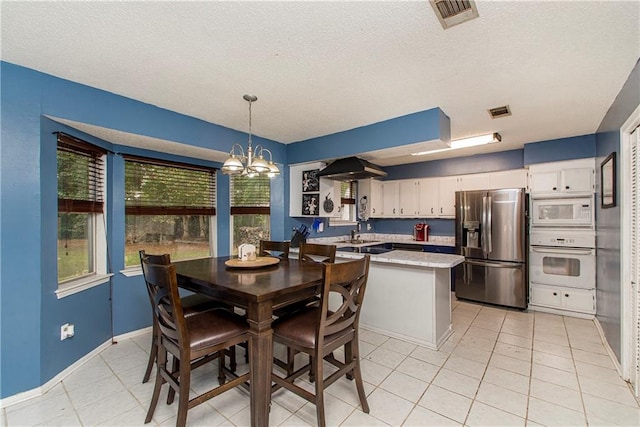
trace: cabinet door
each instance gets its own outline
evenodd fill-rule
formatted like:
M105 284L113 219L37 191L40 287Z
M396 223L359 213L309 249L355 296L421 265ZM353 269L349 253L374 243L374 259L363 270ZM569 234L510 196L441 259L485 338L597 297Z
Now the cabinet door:
M435 217L439 216L439 178L426 178L419 180L418 185L419 190L418 209L418 213L420 217Z
M341 217L341 212L340 181L337 181L329 179L320 178L320 185L319 216L324 217Z
M587 313L595 313L594 300L594 290L582 289L563 288L561 295L561 304L564 309Z
M459 186L459 190L466 191L481 190L485 190L489 188L489 174L474 174L472 175L465 175L458 177Z
M516 170L511 170L489 173L489 187L487 188L494 189L527 188L527 171L524 169L514 169Z
M530 287L530 304L537 305L555 308L561 308L561 288L550 286L541 285L532 283Z
M530 191L533 193L552 193L560 191L559 186L559 171L548 171L546 172L534 172L530 174Z
M455 192L459 190L459 182L457 177L446 177L444 178L440 178L438 183L439 193L438 197L439 201L438 214L439 217L447 217L451 218L455 217Z
M370 180L370 217L375 217L373 218L381 217L383 212L383 199L382 182L375 180Z
M402 217L416 217L418 213L419 187L417 180L401 180L399 183L399 215Z
M382 194L383 198L382 215L384 217L395 217L399 216L399 182L397 181L382 182Z
M567 192L593 192L594 190L593 180L594 170L590 168L576 168L574 169L566 169L561 172L562 180L562 191Z

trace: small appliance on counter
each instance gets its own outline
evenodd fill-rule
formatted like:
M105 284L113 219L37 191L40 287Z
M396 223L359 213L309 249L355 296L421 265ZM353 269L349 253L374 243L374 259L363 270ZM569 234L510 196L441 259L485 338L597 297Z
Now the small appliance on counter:
M425 223L419 223L414 226L414 240L417 241L428 241L429 227L429 225Z

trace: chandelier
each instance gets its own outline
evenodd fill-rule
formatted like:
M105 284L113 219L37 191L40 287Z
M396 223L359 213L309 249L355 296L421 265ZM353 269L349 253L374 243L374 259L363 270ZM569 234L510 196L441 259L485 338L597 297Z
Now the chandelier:
M252 146L251 117L251 104L256 101L257 97L253 95L246 94L242 98L249 102L249 135L247 147L245 151L240 144L234 144L231 149L229 156L221 168L222 173L229 175L239 175L251 177L259 175L265 175L272 177L279 174L280 171L273 161L271 152L267 149L258 144L255 148L255 153ZM264 157L264 153L268 153L269 157L268 162Z

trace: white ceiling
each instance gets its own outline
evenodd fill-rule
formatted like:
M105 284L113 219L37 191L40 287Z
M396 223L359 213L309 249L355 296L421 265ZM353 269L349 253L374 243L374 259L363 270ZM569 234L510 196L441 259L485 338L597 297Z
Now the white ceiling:
M1 59L245 132L248 128L248 107L241 95L249 92L259 97L253 108L253 133L287 144L437 107L451 118L452 139L499 131L503 138L502 143L417 157L410 157L400 148L375 162L386 165L518 148L530 142L594 133L640 56L640 2L478 1L479 18L443 31L427 0L410 2L212 2L23 2L1 1ZM113 142L138 145L138 136L93 127L94 135L105 131ZM507 104L511 106L512 116L492 120L486 109Z

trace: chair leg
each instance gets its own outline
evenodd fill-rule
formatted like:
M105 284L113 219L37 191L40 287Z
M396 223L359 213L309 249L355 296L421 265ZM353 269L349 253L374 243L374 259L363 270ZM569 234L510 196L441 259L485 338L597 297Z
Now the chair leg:
M157 353L158 349L157 340L157 327L156 322L154 317L152 328L152 340L149 358L146 370L143 378L142 383L146 383L149 381L151 373L153 366L157 359Z
M310 362L315 362L311 365L311 369L315 374L315 401L317 416L318 427L325 427L326 423L324 405L324 388L323 365L323 357L312 358L310 357Z
M178 399L179 403L177 416L176 427L184 427L186 424L189 401L190 378L191 368L190 363L180 363L179 380L179 394Z
M230 365L230 369L232 372L236 372L237 368L236 351L236 346L234 345L229 348L228 353L229 353ZM225 360L224 355L227 351L222 351L222 358L221 358L223 365Z
M158 353L156 376L154 388L151 401L145 420L145 424L149 423L152 419L156 408L160 393L162 384L164 382L161 374L161 370L166 368L166 352L163 348Z
M353 359L353 355L352 344L350 341L349 343L345 344L344 350L345 350L344 356L345 360L345 364L349 363ZM353 373L351 372L350 372L346 374L347 379L352 380L354 379Z
M222 350L218 352L218 375L219 385L223 385L226 381L226 377L224 371L225 357L226 351ZM230 351L235 352L235 348L232 346L230 350ZM232 357L230 353L230 355L230 360ZM232 369L233 372L236 369ZM230 363L233 365L233 362Z
M315 369L314 360L312 356L310 354L308 357L308 362L310 366L309 377L309 381L312 383L314 383L316 377L316 373Z
M364 389L362 376L360 366L359 347L357 334L352 344L352 348L353 356L355 359L355 366L352 373L355 378L355 381L360 402L363 412L369 413L369 408Z
M172 360L170 372L174 374L178 372L180 368L180 361L174 356L172 356ZM169 405L173 403L175 396L175 394L176 390L171 387L170 387L168 392L167 399L167 404Z
M287 347L287 353L286 370L287 376L291 375L294 371L294 363L295 359L296 351L290 347Z

